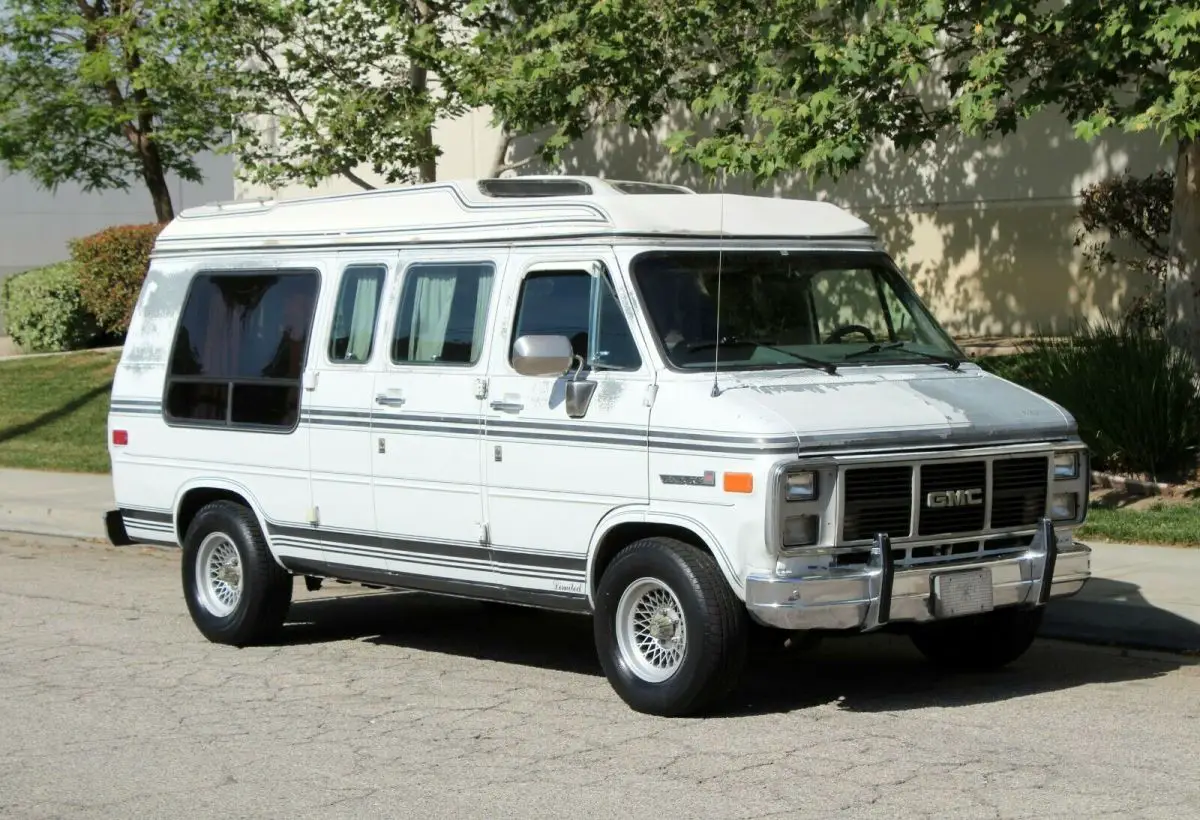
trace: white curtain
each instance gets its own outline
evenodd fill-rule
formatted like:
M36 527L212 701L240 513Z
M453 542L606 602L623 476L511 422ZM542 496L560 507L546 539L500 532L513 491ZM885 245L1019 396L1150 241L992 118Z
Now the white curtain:
M380 282L378 275L362 273L357 281L349 332L349 340L345 358L352 361L366 361L370 352L375 324Z
M409 344L409 361L426 362L436 361L442 352L457 280L456 270L452 269L441 271L422 271L417 278Z
M484 336L492 287L492 272L481 268L478 274L478 284L475 308L475 317L471 350L471 361L474 362L478 360L484 341Z

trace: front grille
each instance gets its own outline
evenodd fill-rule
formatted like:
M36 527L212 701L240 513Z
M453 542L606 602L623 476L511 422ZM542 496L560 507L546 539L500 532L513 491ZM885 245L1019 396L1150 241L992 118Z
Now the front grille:
M992 528L1010 528L1035 525L1045 513L1049 465L1047 457L1034 457L997 460L993 463L993 492L991 522Z
M870 539L882 531L892 538L908 537L911 529L912 481L913 469L910 465L891 467L848 468L844 475L844 499L843 540Z
M918 532L921 536L972 532L982 530L985 522L987 488L986 483L986 461L970 461L929 464L922 466L920 473L920 504ZM933 506L931 494L942 501L947 506ZM965 491L973 491L969 497Z

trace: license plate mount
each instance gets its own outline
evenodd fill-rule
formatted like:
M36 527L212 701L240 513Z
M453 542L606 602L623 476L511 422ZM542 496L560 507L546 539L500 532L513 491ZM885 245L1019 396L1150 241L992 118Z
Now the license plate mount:
M931 580L932 586L931 594L934 616L939 619L991 612L994 607L992 579L990 568L985 567L976 569L946 572L934 575Z

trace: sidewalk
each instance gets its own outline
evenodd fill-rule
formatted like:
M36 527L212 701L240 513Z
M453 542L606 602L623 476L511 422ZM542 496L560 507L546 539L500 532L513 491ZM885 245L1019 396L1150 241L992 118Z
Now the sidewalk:
M1074 598L1050 602L1042 634L1048 637L1171 651L1200 651L1200 549L1191 549L1094 543L1092 557L1093 577ZM0 469L0 530L106 541L102 515L114 506L110 476L62 474Z

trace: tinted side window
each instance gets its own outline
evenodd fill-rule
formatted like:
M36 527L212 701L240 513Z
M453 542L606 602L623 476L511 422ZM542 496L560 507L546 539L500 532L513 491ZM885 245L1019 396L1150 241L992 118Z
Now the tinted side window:
M187 296L176 337L168 377L165 413L171 419L225 425L244 425L293 428L298 420L300 387L319 283L315 272L279 271L266 274L203 274L196 276Z
M336 304L329 345L329 357L332 362L358 364L367 362L371 356L379 306L387 268L381 265L348 266L342 276Z
M606 369L638 369L641 361L628 325L609 281L580 271L559 272L540 272L531 274L523 281L513 341L523 335L562 335L570 339L575 353L592 367Z
M392 343L391 358L394 363L471 365L480 360L495 268L489 263L468 264L420 264L411 266L406 273Z

